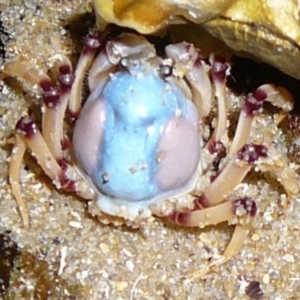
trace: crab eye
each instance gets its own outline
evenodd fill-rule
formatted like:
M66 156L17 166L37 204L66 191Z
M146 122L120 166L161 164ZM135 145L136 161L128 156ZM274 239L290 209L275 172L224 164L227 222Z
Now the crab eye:
M161 78L165 78L171 76L172 74L173 68L171 66L167 65L160 65L159 70L159 74Z
M123 59L122 57L119 63L119 66L121 69L128 70L130 63L129 59L127 57L123 57Z

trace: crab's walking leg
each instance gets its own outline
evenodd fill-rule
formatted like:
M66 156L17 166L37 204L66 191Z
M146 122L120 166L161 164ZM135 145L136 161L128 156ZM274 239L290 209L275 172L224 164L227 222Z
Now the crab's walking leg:
M218 204L223 201L226 195L230 195L235 188L244 178L251 169L254 163L261 157L267 157L267 148L262 145L246 144L237 154L235 157L231 158L224 168L209 186L204 190L203 194L195 199L194 204L194 211L186 212L174 212L170 218L177 223L187 226L196 226L194 227L213 225L231 219L235 216L235 212L231 208L231 204L227 202L223 204ZM219 210L218 206L221 206L221 210ZM206 215L207 210L209 210Z
M12 187L12 191L17 201L20 210L24 225L28 226L29 222L28 213L26 206L24 202L21 194L19 181L20 173L21 166L26 148L31 146L33 152L38 154L37 158L42 167L46 173L50 178L57 177L57 173L58 174L62 173L60 167L46 145L40 133L37 128L36 124L28 117L22 117L18 122L16 126L16 136L15 145L13 149L9 169L9 180Z
M258 166L261 171L271 171L278 179L285 189L289 196L294 196L299 190L297 177L294 171L290 169L286 162L268 140L266 142L269 146L249 144L251 126L255 116L262 110L263 102L267 101L278 107L283 111L275 121L277 124L283 118L285 114L291 110L293 106L292 98L288 92L270 85L265 85L258 88L253 94L249 94L242 109L235 136L229 151L228 160L219 174L208 187L204 190L203 194L194 201L194 211L186 212L175 212L169 217L176 223L187 226L198 226L203 227L216 224L239 217L233 236L225 251L221 260L212 265L217 265L223 263L237 253L242 246L251 226L256 213L256 204L249 198L244 198L229 202L221 203L227 195L230 195L235 188L243 179L260 157L261 160Z
M74 82L72 86L69 105L69 111L71 115L74 119L77 119L79 113L81 108L82 98L82 91L83 81L100 47L100 41L97 35L91 32L85 39L84 47L76 67L75 76Z
M69 91L73 81L71 63L65 56L59 56L59 62L60 60L58 80L61 86L57 87L43 71L39 71L35 68L24 62L12 62L6 65L5 66L3 72L8 76L14 76L22 79L34 85L37 85L41 87L43 91L44 102L43 119L43 137L51 152L58 162L63 159L61 144L63 140L63 121L67 104L69 99Z
M269 142L268 152L271 159L263 160L261 164L257 168L263 172L267 171L271 173L284 188L289 198L295 197L299 192L299 182L298 177L296 173L289 165L287 161L278 150Z
M221 223L238 217L238 220L233 235L222 256L222 264L240 251L248 234L254 219L256 215L257 209L255 202L251 199L247 197L226 202L216 206L207 208L202 210L179 214L177 212L171 219L178 224L190 226L204 227Z
M218 107L217 125L213 133L211 138L207 144L206 148L214 152L214 147L215 143L222 142L223 139L227 137L227 108L226 85L226 78L227 74L226 73L228 69L228 65L224 58L212 56L210 59L212 65L211 70L212 77L215 87L215 94L217 99Z
M251 126L255 115L258 111L262 109L263 103L267 99L267 95L262 89L258 89L252 94L248 94L246 100L240 113L240 114L236 130L235 131L235 135L229 150L228 157L232 157L240 148L248 142L250 138Z
M184 213L175 213L171 218L175 223L187 226L193 226L203 228L207 226L214 225L236 218L238 219L233 235L223 254L223 262L232 257L241 249L250 229L257 212L257 207L254 201L248 197L244 197L233 201L229 201L216 206L206 208L202 210L195 211Z
M205 190L201 196L195 199L194 204L194 211L184 212L174 212L169 217L174 222L185 226L196 227L203 227L220 223L225 221L234 219L236 217L243 216L243 221L237 224L235 232L227 249L225 250L224 255L229 258L239 251L248 233L250 224L255 216L256 212L256 206L254 201L249 198L245 198L227 202L220 204L224 199L226 195L230 195L237 185L242 181L253 165L259 158L267 156L267 148L262 145L246 144L234 157L230 159L218 176L214 180Z
M20 190L19 180L21 164L23 159L24 153L27 147L32 151L38 162L38 163L49 178L51 179L58 189L62 188L66 190L75 192L84 198L91 199L93 196L93 192L83 180L79 176L75 177L75 172L73 175L71 167L65 163L61 166L51 152L36 124L33 120L28 117L22 117L18 122L16 126L16 141L11 160L9 172L9 177L13 193L17 199L21 212L24 224L24 225L28 225L28 214L23 201Z
M192 91L192 98L194 103L197 108L199 119L201 120L206 117L207 117L211 110L212 102L212 90L211 83L210 79L208 75L209 68L206 64L201 58L199 49L195 49L194 45L184 42L176 44L168 45L165 50L168 57L172 59L174 63L173 68L173 73L175 76L180 78L185 77L188 81Z
M166 55L174 61L174 75L180 77L185 77L191 87L194 102L197 108L200 120L207 117L211 109L212 103L212 90L210 81L205 64L200 58L199 50L187 43L180 43L178 44L166 46ZM215 88L215 94L218 104L218 111L217 124L211 138L207 144L206 147L211 153L216 152L216 145L227 138L227 108L226 85L226 78L229 66L222 57L214 56L210 56L211 68L211 73Z
M259 87L259 89L262 89L267 94L267 98L266 101L270 102L272 105L276 107L281 109L281 110L276 116L275 120L276 125L278 125L294 107L294 100L292 95L285 88L271 84L265 84Z
M254 119L257 114L262 110L263 104L266 101L270 102L272 105L282 109L277 118L276 122L277 124L285 117L288 112L292 110L293 106L293 99L289 92L282 88L273 86L275 85L266 84L261 86L252 94L248 94L245 102L241 111L239 119L234 138L230 147L229 152L229 157L233 156L240 148L248 142L250 138L251 128Z
M20 181L20 172L21 166L25 152L27 147L21 136L17 134L15 137L15 144L11 155L9 167L9 181L12 188L12 192L15 197L16 200L20 211L23 222L24 225L28 227L29 223L28 211L25 204L21 193L19 181Z
M39 164L43 170L49 178L58 180L62 175L63 171L50 150L38 128L36 123L32 119L28 117L23 117L16 123L16 128L18 139L21 138L28 148L30 148L32 152L35 156Z
M261 158L266 158L268 154L268 149L263 145L258 145L250 143L241 148L234 157L232 157L218 175L213 181L205 190L203 194L196 200L196 205L199 209L216 205L223 201L226 196L231 194L236 187L244 178L251 169L256 162Z
M43 71L39 71L35 68L26 63L17 61L6 64L3 71L6 76L15 76L24 80L34 85L38 85L43 89L45 109L43 117L44 131L44 136L42 137L35 123L26 117L20 119L16 126L17 131L16 136L15 145L13 150L9 168L9 179L12 187L12 191L17 201L25 227L29 224L28 213L25 204L21 195L19 180L21 165L26 148L30 145L32 145L33 154L37 154L38 159L42 167L50 178L54 178L62 170L56 161L62 161L62 152L61 147L62 135L62 127L65 108L68 97L63 97L63 101L60 101L60 92L57 87L53 84L51 80ZM64 82L68 81L64 76Z
M70 61L66 56L58 55L54 57L58 70L58 74L57 78L58 82L58 86L54 85L50 79L43 79L39 84L43 90L44 104L43 112L42 133L45 141L57 161L63 161L62 142L64 145L64 136L63 125L66 109L69 101L70 91L74 78L72 71L72 66Z
M20 191L19 178L21 165L26 147L30 148L37 159L39 164L45 172L58 188L74 191L86 198L92 198L92 193L81 178L69 178L67 174L70 170L70 166L64 161L62 150L63 132L63 122L66 109L69 99L70 89L73 82L72 67L69 59L60 55L55 57L58 73L58 80L59 86L56 86L44 72L40 71L26 63L22 62L12 62L6 65L4 69L5 76L15 76L24 80L34 85L39 85L43 91L44 102L42 134L40 132L36 124L28 117L24 117L19 120L16 126L16 140L10 164L9 177L12 188L12 191L16 198L20 209L24 225L29 225L28 213Z
M282 110L275 116L274 120L277 126L283 119L293 108L293 100L292 96L288 91L281 87L276 87L270 84L266 84L259 87L253 94L249 94L241 111L235 135L229 150L228 158L234 156L242 146L248 142L250 138L251 128L254 118L262 109L263 104L265 101L269 102L274 106L279 108ZM263 171L270 171L284 187L289 197L292 197L297 194L299 190L299 186L296 173L289 167L287 162L272 144L272 141L269 141L267 137L264 137L265 143L269 145L268 148L270 159L262 162L259 167Z

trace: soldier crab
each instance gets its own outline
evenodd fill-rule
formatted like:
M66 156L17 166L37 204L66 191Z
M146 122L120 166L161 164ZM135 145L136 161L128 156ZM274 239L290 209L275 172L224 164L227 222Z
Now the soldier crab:
M269 121L275 126L293 108L293 102L286 90L270 85L263 85L247 97L241 111L233 140L228 138L226 83L229 66L222 58L211 56L208 64L201 59L199 50L191 44L183 43L168 45L165 49L165 58L158 57L154 47L142 36L125 33L101 46L98 36L92 34L88 36L74 76L69 58L62 56L55 56L58 73L56 84L43 72L32 67L27 63L18 61L7 64L4 69L7 76L16 76L41 87L44 97L42 130L29 116L22 117L17 123L15 143L10 162L9 179L25 225L29 224L28 213L22 197L19 183L20 169L26 148L30 149L45 173L50 177L57 188L74 192L86 199L95 200L91 206L94 213L96 205L98 212L124 219L128 224L139 225L141 221L153 215L166 217L178 224L185 226L203 227L234 219L236 226L234 234L224 253L224 261L234 255L243 244L257 210L254 200L247 196L230 201L226 199L254 166L263 171L272 171L291 197L299 191L295 173L274 146L268 135L262 135L256 140L251 135L252 125L259 119L261 126L266 126L265 117L261 113L264 102L268 101L280 109L276 119ZM64 117L67 106L72 118L77 121L74 129L72 150L63 130ZM207 130L206 120L216 100L218 111L214 131L209 135L205 134ZM85 74L88 70L88 82L91 93L81 110L81 93ZM219 154L226 149L226 156L221 158ZM100 47L100 54L95 58Z

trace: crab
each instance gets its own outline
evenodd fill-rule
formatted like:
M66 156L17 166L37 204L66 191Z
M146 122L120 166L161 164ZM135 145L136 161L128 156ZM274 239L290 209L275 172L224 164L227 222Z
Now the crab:
M267 134L262 133L257 139L251 133L255 123L264 131L264 126L277 126L293 107L293 100L290 94L282 88L266 83L247 96L241 110L234 136L231 140L228 134L226 79L230 70L229 64L221 57L211 55L208 62L202 59L200 50L185 42L166 45L164 57L159 57L154 46L144 36L128 33L124 33L112 39L100 41L99 36L92 31L85 40L85 45L74 74L70 61L66 56L56 55L53 59L57 75L56 83L44 72L23 61L12 61L4 66L5 76L14 76L41 88L43 95L43 118L41 127L27 114L16 123L15 144L10 158L9 180L25 226L30 225L29 214L22 196L19 180L24 153L28 148L56 188L75 193L85 199L90 200L90 213L98 215L100 220L106 220L105 216L122 220L132 226L138 226L153 216L163 217L181 226L203 227L229 221L235 224L235 231L222 257L222 263L234 256L241 248L257 212L255 201L248 196L227 200L227 198L242 181L252 168L273 173L291 199L298 193L298 180L295 172ZM72 143L64 131L66 110L75 124ZM280 110L272 120L262 113L264 102L269 102ZM89 97L83 106L81 96L86 72L88 73ZM216 124L212 127L207 122L216 103L217 109Z
M276 1L272 0L264 1L231 0L211 1L165 0L161 1L133 0L93 0L99 28L103 29L108 22L132 28L141 33L151 34L167 27L167 25L191 22L198 24L214 36L223 41L230 47L236 51L245 51L274 66L293 77L300 79L299 71L300 51L299 1ZM199 26L195 26L193 33L196 37L199 33ZM190 27L187 31L191 31Z

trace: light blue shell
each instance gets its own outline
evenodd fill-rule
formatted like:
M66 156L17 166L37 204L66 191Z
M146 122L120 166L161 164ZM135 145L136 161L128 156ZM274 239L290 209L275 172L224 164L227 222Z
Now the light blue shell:
M119 72L114 75L103 90L101 98L105 100L106 114L104 138L99 146L98 162L91 176L92 180L99 190L106 195L120 199L125 199L131 201L139 201L152 198L161 193L155 177L159 166L157 148L165 126L170 119L179 113L187 117L191 112L191 103L187 102L182 92L175 84L166 82L156 74L134 76L127 72Z
M130 69L111 73L106 82L100 80L90 95L81 112L75 127L73 137L74 152L78 167L86 177L87 181L91 182L96 195L97 205L101 211L111 215L122 216L132 219L148 215L150 205L162 200L182 194L192 190L195 186L197 179L197 173L200 157L200 138L198 126L198 115L196 107L179 86L177 81L172 77L168 79L160 76L158 71L159 65L146 62L136 64L132 60ZM184 79L180 79L180 85L185 85Z
M156 150L161 135L165 125L179 110L183 115L187 114L187 103L183 94L174 84L167 83L158 76L152 75L137 77L125 72L119 72L114 75L112 79L103 90L103 98L105 102L107 118L105 124L105 131L103 141L99 148L98 163L93 173L92 178L97 188L107 195L118 198L129 199L132 201L138 201L151 198L157 195L160 191L155 176L158 166L157 154Z

